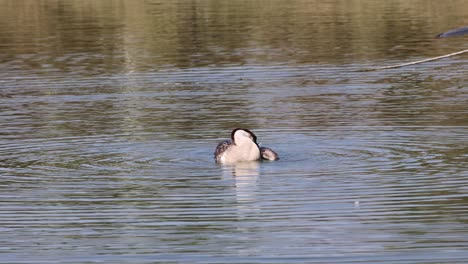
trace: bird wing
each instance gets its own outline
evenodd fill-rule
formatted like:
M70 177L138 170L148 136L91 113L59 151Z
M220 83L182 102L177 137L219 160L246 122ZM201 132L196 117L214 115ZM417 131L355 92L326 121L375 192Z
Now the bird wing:
M220 142L217 146L214 153L214 158L216 162L220 161L217 159L220 158L223 152L225 152L227 148L231 145L232 145L232 141L230 140L227 140Z
M279 158L278 154L270 148L266 147L261 147L259 148L261 153L262 159L267 160L278 160Z

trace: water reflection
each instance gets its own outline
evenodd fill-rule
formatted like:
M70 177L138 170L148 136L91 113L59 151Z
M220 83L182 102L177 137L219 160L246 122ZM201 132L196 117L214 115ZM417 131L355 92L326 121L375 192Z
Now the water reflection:
M0 12L0 173L0 232L0 258L5 262L46 263L108 262L273 263L324 263L465 263L467 256L468 124L466 58L461 56L414 67L377 72L359 72L355 70L452 52L454 48L466 44L466 37L433 40L435 34L462 22L468 12L468 1L345 1L262 1L130 1L27 1L3 0ZM273 148L282 156L279 162L244 163L222 167L212 161L212 149L234 126L254 129L265 145Z
M284 3L259 1L228 2L204 1L144 1L138 2L127 0L116 3L112 1L101 1L91 4L79 1L41 3L7 0L0 13L3 62L19 68L25 67L37 73L47 71L51 73L65 72L81 76L130 71L162 70L169 67L188 68L204 66L285 63L335 64L352 63L357 60L379 61L383 58L406 59L410 53L428 57L443 54L458 43L462 46L463 40L433 41L433 36L453 25L454 21L463 21L468 8L464 0L452 1L444 5L428 6L424 0L383 3L372 1L315 1L294 0L286 7ZM369 28L361 25L374 25Z
M255 208L257 192L257 180L259 176L259 162L242 162L237 164L229 165L222 165L223 178L233 179L235 188L236 202L237 207L239 210L239 215L248 214L258 210L258 208Z

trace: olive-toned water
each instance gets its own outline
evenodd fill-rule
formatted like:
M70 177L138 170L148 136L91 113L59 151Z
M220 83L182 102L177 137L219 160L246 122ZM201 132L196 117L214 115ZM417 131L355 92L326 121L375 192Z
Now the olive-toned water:
M466 49L468 37L433 39L438 33L467 24L468 5L465 0L319 1L223 1L110 1L0 0L0 263L464 263L468 257L468 56L464 55L394 70L363 72L358 70L418 60ZM273 148L282 157L279 161L222 166L214 163L212 155L216 143L227 138L234 127L247 127L255 132L261 145Z

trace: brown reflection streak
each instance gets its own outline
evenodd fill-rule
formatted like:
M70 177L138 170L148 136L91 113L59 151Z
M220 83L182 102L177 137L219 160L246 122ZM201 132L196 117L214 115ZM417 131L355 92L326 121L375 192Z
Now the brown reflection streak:
M387 56L403 59L410 52L417 52L421 57L439 54L430 37L443 29L440 25L452 24L450 17L442 14L467 14L468 4L464 1L451 1L439 8L432 8L429 1L392 1L391 5L377 1L348 1L340 5L333 1L294 1L285 6L278 1L244 1L240 2L220 1L66 1L17 1L9 0L0 11L0 21L4 25L0 33L0 38L10 59L15 55L37 53L49 56L54 67L60 70L70 70L68 65L74 62L67 55L83 52L95 52L106 57L87 58L97 73L103 70L146 69L166 65L176 65L181 68L204 65L241 64L253 61L259 62L295 60L301 62L346 62L357 58L374 60ZM415 35L422 36L412 45L404 44L403 40ZM25 60L26 64L33 68L39 67L38 62ZM63 56L63 60L57 62L52 59ZM124 49L125 58L119 56ZM418 18L409 20L404 17Z

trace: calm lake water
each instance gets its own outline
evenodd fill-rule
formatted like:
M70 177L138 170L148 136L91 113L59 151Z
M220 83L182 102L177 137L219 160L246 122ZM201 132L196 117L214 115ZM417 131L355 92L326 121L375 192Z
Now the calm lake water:
M319 1L223 1L106 1L51 1L0 0L0 263L466 263L468 252L468 57L464 55L410 67L376 72L358 72L365 68L403 63L467 49L467 37L433 39L438 33L467 24L468 4L465 0ZM277 150L280 161L222 166L214 163L212 153L217 143L227 138L234 127L247 127L256 133L261 144Z

